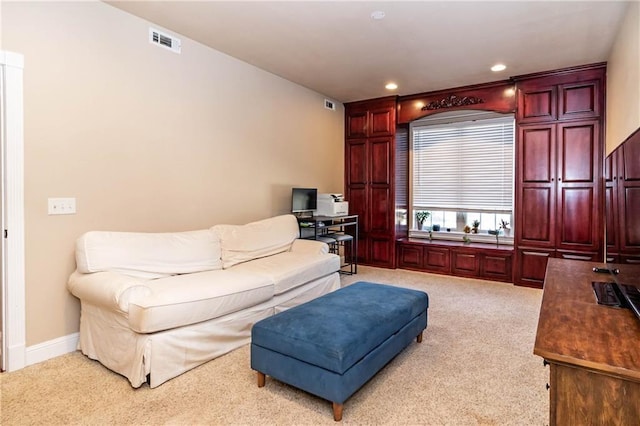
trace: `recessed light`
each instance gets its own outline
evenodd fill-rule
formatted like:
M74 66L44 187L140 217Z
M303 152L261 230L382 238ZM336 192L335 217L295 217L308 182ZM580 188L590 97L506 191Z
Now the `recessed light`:
M375 20L379 20L383 19L386 15L385 12L378 10L371 13L371 18Z
M386 84L385 87L388 90L395 90L399 87L398 86L396 83L390 82Z
M491 67L491 69L492 71L497 72L502 71L506 69L506 65L502 64L497 64Z

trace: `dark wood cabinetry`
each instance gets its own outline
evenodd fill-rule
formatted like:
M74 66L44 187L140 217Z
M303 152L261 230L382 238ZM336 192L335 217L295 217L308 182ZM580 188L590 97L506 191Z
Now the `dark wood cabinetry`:
M598 304L592 290L592 282L602 280L601 275L593 272L592 267L602 267L602 263L564 261L552 258L548 266L533 353L544 359L550 368L548 385L550 414L549 425L637 425L640 414L640 323L629 309L614 309ZM618 278L623 282L636 285L640 282L637 268L618 264L620 271Z
M345 104L345 194L349 204L350 214L357 214L360 218L360 236L359 263L392 268L395 267L395 228L394 217L395 205L394 192L395 172L394 157L395 149L394 145L396 101L395 97Z
M605 162L606 197L606 224L607 246L607 261L617 263L640 263L640 137L635 137L624 143L608 156Z
M602 125L604 65L596 65L580 69L517 78L517 121L516 234L515 283L522 285L542 287L547 260L552 257L582 260L600 260L603 252L603 217L604 189L602 183L602 168L603 148Z
M468 245L458 242L439 240L403 239L398 242L397 253L397 266L401 268L421 271L487 279L508 282L512 282L513 248L509 246L497 246L493 244L476 243Z

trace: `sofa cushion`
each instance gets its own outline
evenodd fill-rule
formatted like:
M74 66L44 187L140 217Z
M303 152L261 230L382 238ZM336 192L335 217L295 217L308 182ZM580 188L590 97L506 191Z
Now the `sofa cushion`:
M316 279L326 276L339 270L340 266L340 260L338 256L334 254L319 254L286 252L258 259L235 266L232 270L236 270L268 277L274 284L274 294L278 295Z
M107 271L117 272L131 276L150 279L178 274L198 272L222 268L220 245L218 235L210 230L167 233L148 233L93 231L85 233L76 241L76 255L77 271L84 273Z
M297 220L294 215L282 215L242 225L217 225L211 228L219 235L221 244L223 268L227 268L243 262L279 253L289 250L293 242L299 235L299 230Z
M148 281L149 292L136 299L134 295L129 302L129 325L135 331L141 333L150 333L205 321L247 308L273 298L273 285L269 277L232 270L216 270L175 276Z

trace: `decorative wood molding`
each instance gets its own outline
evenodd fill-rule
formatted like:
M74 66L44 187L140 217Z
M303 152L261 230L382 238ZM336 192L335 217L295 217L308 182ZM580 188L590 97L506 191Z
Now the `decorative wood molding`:
M469 86L399 97L398 102L398 113L396 123L400 125L431 115L458 109L467 109L493 111L501 113L513 113L516 109L514 82L507 80L495 82Z
M473 96L462 96L462 97L452 94L448 96L439 100L430 102L429 104L421 108L422 111L432 110L473 105L485 103L485 100L481 98Z

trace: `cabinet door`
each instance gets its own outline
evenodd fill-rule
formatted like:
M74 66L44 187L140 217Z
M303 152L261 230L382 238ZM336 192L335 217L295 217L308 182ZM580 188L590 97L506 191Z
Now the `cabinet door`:
M597 177L601 175L601 157L599 124L597 120L558 124L557 147L557 220L556 227L557 235L556 244L559 249L590 251L599 251L601 239L600 235L603 229L601 214L603 203L600 194L600 183Z
M513 256L510 254L485 254L481 262L481 276L485 278L502 281L512 282L513 278L512 274L513 260Z
M598 80L569 84L563 84L558 87L558 120L599 117L600 113L600 84Z
M516 256L516 284L533 287L542 288L543 286L547 263L549 258L553 256L553 251L543 251L535 249L518 249Z
M618 194L619 206L620 230L620 248L621 252L632 253L640 253L640 139L626 142L621 148L618 164L618 182L619 190Z
M348 161L346 161L346 186L357 185L365 185L368 181L367 175L368 169L367 146L366 139L355 139L346 142L346 149L345 156Z
M369 238L370 261L366 263L376 266L391 268L395 266L394 257L395 249L394 251L395 241L388 237L380 237L370 236Z
M432 247L424 247L424 266L426 270L428 270L446 273L450 273L450 250L446 248Z
M369 129L368 136L372 137L381 136L389 136L394 134L395 130L395 108L385 107L387 108L373 109L369 112Z
M345 125L346 129L346 138L362 138L367 136L368 118L368 113L365 109L364 111L351 111L347 112L346 117L346 121Z
M474 277L479 277L480 273L480 254L477 252L466 252L455 250L451 250L451 270L454 275Z
M618 238L619 229L618 212L618 207L617 164L618 156L616 151L605 159L605 167L604 171L605 183L605 233L606 237L607 253L618 253L619 249Z
M421 269L422 267L423 252L421 246L414 245L400 244L397 248L397 265L399 268L414 269Z
M517 191L516 196L516 212L517 216L516 239L517 244L544 247L553 247L555 243L555 203L556 197L555 174L555 125L540 125L536 126L519 126Z
M369 183L369 226L366 230L372 233L388 235L395 229L394 217L394 211L395 201L392 197L392 176L391 171L393 170L392 157L393 138L389 137L383 138L375 138L369 139Z
M525 88L518 89L518 104L517 117L518 123L528 123L550 121L555 120L557 115L556 110L556 86L546 86L548 87Z

